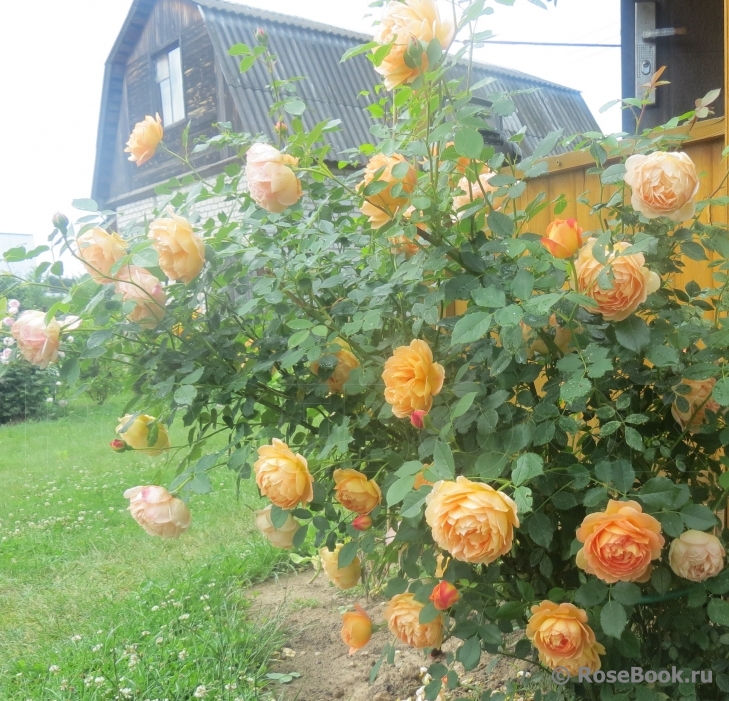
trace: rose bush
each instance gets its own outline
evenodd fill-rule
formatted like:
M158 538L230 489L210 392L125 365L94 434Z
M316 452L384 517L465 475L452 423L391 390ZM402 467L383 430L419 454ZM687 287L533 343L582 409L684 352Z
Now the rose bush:
M267 505L255 520L267 539L315 555L329 580L338 588L376 590L388 599L383 621L398 639L417 648L439 648L446 639L461 642L431 663L427 700L457 686L456 662L471 671L484 651L532 661L547 672L554 666L618 671L632 667L713 670L715 685L666 681L650 687L628 683L570 684L579 699L729 699L729 573L724 567L725 534L720 522L729 492L726 446L729 232L708 209L726 205L726 198L699 199L700 179L684 147L697 114L621 139L592 133L566 139L595 159L589 174L597 185L581 196L582 215L563 220L566 199L527 195L527 182L546 173L545 158L565 136L549 134L531 155L514 161L482 138L493 110L505 115L514 106L508 94L493 92L490 107L472 100L467 71L453 65L468 55L469 27L489 10L479 1L461 3L452 27L423 0L389 3L376 43L359 47L387 79L371 143L350 154L333 153L327 138L340 124L326 120L306 129L294 81L273 80L272 124L290 115L290 128L277 128L277 147L227 130L195 149L237 148L241 158L211 183L174 180L160 188L160 210L185 219L187 242L198 240L182 270L175 267L173 244L152 246L147 231L124 230L125 252L102 277L84 277L42 321L45 328L68 313L81 317L84 347L57 358L55 341L43 352L35 332L27 338L34 363L61 361L60 372L71 383L91 361L106 354L134 358L130 403L119 434L134 431L128 446L165 456L171 474L166 495L195 507L195 496L211 490L209 471L227 466L245 480L254 476ZM179 536L189 523L182 507L146 487L134 489L132 514L150 531ZM58 217L52 241L84 260L75 240L103 222L101 213L73 226ZM711 262L713 286L676 282L687 258ZM344 619L343 640L353 649L367 643L369 614ZM276 61L261 38L258 47L232 47L270 68ZM218 194L227 199L218 217L202 218L195 207ZM187 428L186 445L161 444L173 419ZM540 678L550 701L561 697L546 675ZM538 227L536 216L546 208L554 224ZM375 668L395 656L389 645ZM640 110L647 102L637 98L624 106ZM455 36L461 49L443 51Z

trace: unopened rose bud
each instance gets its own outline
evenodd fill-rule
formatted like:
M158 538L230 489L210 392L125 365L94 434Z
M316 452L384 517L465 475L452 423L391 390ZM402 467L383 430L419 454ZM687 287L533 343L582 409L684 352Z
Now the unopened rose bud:
M352 527L356 530L361 531L365 531L371 528L373 522L371 517L368 515L358 515L352 522Z
M16 308L16 309L20 307L20 304L19 300L15 299L11 299L7 301L8 308Z
M120 439L115 439L110 442L111 448L117 452L124 452L127 448L126 442Z
M256 29L254 34L255 38L260 44L264 44L267 42L268 36L265 30L261 27Z
M550 223L546 231L546 237L541 238L541 242L555 258L564 259L573 257L582 245L582 237L583 229L578 226L575 219L562 220L558 219Z
M52 222L55 228L59 229L61 232L66 233L69 222L68 218L64 214L60 212L56 212L52 218Z
M428 413L423 410L414 410L410 416L410 420L412 425L417 429L422 430L425 426L425 418Z
M429 598L433 603L434 607L442 612L454 605L459 600L460 595L456 587L452 584L442 579L434 588Z
M279 134L283 134L287 132L288 128L285 122L281 121L279 121L274 125L274 130Z

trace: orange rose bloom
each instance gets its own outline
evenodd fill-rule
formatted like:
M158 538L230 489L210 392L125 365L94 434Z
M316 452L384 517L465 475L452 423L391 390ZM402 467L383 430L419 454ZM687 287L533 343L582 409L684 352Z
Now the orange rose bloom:
M416 490L423 486L432 486L434 483L427 480L424 474L431 466L431 464L425 464L422 470L416 474L413 489Z
M112 281L107 277L113 267L126 253L124 240L116 233L110 234L100 227L94 227L81 235L77 238L78 254L83 260L87 271L94 281L101 285Z
M451 607L461 598L457 588L449 582L442 579L434 588L429 598L436 609L443 611Z
M421 250L419 246L405 235L400 235L388 238L391 252L394 255L402 254L409 258L415 255Z
M605 653L605 648L597 642L593 631L587 623L587 612L569 603L557 604L544 600L541 604L532 606L526 634L538 650L540 661L550 668L565 667L572 675L576 675L580 667L588 667L593 673L600 669L600 655Z
M614 253L608 256L608 265L614 277L611 289L602 289L597 278L605 267L594 258L592 251L596 239L591 238L580 250L576 265L579 289L577 291L594 299L597 305L597 309L607 321L620 321L629 317L648 296L660 288L660 279L658 275L644 267L645 259L642 253L623 255L617 255L631 245L626 242L619 242L614 245Z
M479 175L478 182L470 183L467 177L463 177L459 180L458 187L464 194L455 196L453 200L453 207L457 211L479 199L483 199L485 194L496 192L498 188L489 184L489 180L497 173L487 170Z
M512 544L514 527L519 527L516 504L511 498L486 484L473 482L462 476L458 476L455 481L438 481L426 499L425 519L432 530L433 538L437 545L450 553L455 559L470 563L489 564L510 551Z
M173 281L180 280L187 285L200 274L205 262L205 250L203 242L194 232L191 224L185 218L178 216L170 210L169 217L156 219L150 224L148 237L154 241L153 245L159 256L159 265L169 280Z
M652 567L651 562L659 557L665 541L661 534L661 526L658 520L651 516L642 512L642 508L637 502L631 501L621 502L610 499L605 512L588 514L576 532L576 538L585 545L577 553L576 564L588 574L592 574L609 584L620 581L631 582L646 582L650 577Z
M268 144L260 143L254 143L246 153L246 167L245 172L250 193L257 205L272 213L280 213L300 200L303 194L301 183L290 166L298 166L298 159L288 154L282 154L279 150Z
M382 378L385 383L385 399L392 407L393 414L399 418L407 418L416 410L430 411L432 404L432 398L441 391L446 371L440 364L434 363L431 349L424 340L412 340L409 346L399 346L386 362Z
M442 642L443 628L443 622L442 615L438 615L434 620L426 624L419 623L419 616L425 605L416 601L413 593L405 593L394 596L388 603L384 612L385 618L388 622L389 629L398 639L414 648L439 648Z
M671 413L684 431L688 425L690 433L696 433L706 421L706 411L720 412L720 405L710 397L717 379L709 378L705 380L696 380L682 379L680 384L688 386L691 390L689 394L682 394L678 395L688 402L689 406L688 411L681 411L678 406L677 400L671 405Z
M326 546L322 547L319 551L320 560L323 568L329 579L337 588L344 590L351 589L359 583L361 576L361 562L358 555L348 566L341 568L339 566L339 554L343 546L341 543L337 543L334 551L330 551Z
M155 118L148 115L143 121L136 124L130 136L124 151L131 154L128 160L136 163L138 167L142 165L154 156L157 147L164 135L164 131L160 117L157 113Z
M454 27L450 20L442 21L435 0L407 0L403 3L392 0L385 7L378 30L373 40L382 45L392 44L391 49L380 65L374 68L383 77L386 88L390 91L399 85L413 82L423 72L429 69L427 56L423 53L421 65L414 68L407 65L405 56L409 43L413 40L419 41L427 46L434 38L438 39L443 49L447 49L453 39Z
M712 534L694 530L688 530L672 542L669 551L669 564L674 573L681 577L690 581L700 582L717 575L724 569L725 550L720 540Z
M272 503L283 509L292 509L301 504L305 505L313 500L313 479L308 470L307 460L299 454L294 454L285 442L274 438L271 445L262 446L258 450L259 459L255 462L253 467L256 477L256 482L262 494L270 499Z
M362 191L373 182L382 183L387 183L386 187L375 194L367 196L360 209L363 214L368 217L371 228L376 229L382 227L398 215L399 210L407 204L408 196L415 187L417 179L417 171L410 165L405 175L400 178L395 178L392 172L394 167L402 163L407 163L406 159L400 154L387 155L379 153L372 157L365 168L364 179L360 187ZM393 189L396 184L401 184L401 192L393 195Z
M338 394L343 392L343 386L349 378L351 370L360 366L358 359L352 353L348 344L344 341L336 338L335 343L341 346L341 350L336 353L337 365L334 371L326 381L332 394ZM316 361L311 363L310 368L313 374L318 375L320 363Z
M676 222L682 222L694 216L696 207L695 201L700 185L695 165L687 154L682 152L655 152L649 155L636 154L627 159L624 180L632 189L631 203L634 209L650 220L664 215Z
M364 515L368 514L380 504L382 499L381 490L375 481L367 478L364 474L353 469L336 469L332 475L335 482L335 498L346 508L356 513Z
M353 654L367 644L371 638L372 634L372 620L360 605L356 602L355 607L355 612L346 612L342 615L343 625L341 632L341 636L344 643L349 646L349 655Z
M117 293L121 294L124 302L132 301L136 304L127 317L130 321L138 323L147 328L153 328L165 315L166 294L159 280L147 270L137 266L131 265L123 267L116 275L117 281L115 287Z
M583 229L578 226L575 219L570 219L566 220L556 219L548 225L546 232L546 237L541 238L541 243L547 248L554 257L561 259L572 258L582 245L582 237Z

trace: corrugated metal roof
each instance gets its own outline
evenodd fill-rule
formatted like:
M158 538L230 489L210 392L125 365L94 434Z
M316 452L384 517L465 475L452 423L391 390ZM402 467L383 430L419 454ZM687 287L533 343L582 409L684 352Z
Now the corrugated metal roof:
M272 52L277 55L276 78L306 76L306 80L297 84L297 89L309 107L302 118L307 129L325 118L342 119L342 131L331 134L330 142L335 153L373 140L369 127L375 122L364 109L371 99L359 96L360 91L368 89L373 97L375 88L382 81L364 55L357 56L342 64L339 59L348 48L371 40L370 36L313 22L296 17L253 8L224 0L195 0L200 7L218 58L246 130L252 133L262 132L271 135L272 122L268 112L271 98L265 86L270 80L265 68L258 64L242 75L239 70L240 58L228 56L228 48L237 43L255 45L254 34L259 26L266 30ZM527 134L521 144L522 155L529 155L541 138L551 131L563 128L566 134L587 131L599 131L599 127L579 92L521 72L476 62L472 70L473 84L487 77L495 78L494 82L476 91L476 96L489 100L495 93L532 90L513 97L518 112L502 120L503 130L508 137L527 125ZM465 69L454 68L454 75L465 75Z

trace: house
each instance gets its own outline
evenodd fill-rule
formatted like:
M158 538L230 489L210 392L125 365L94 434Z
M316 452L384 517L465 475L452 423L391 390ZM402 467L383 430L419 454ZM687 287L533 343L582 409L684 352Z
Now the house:
M149 114L159 113L165 122L165 144L179 153L183 129L190 122L190 143L200 136L216 134L213 123L230 122L235 130L272 135L272 121L267 111L272 98L265 87L270 81L265 69L258 64L242 75L239 70L240 57L228 56L228 49L239 42L255 46L254 32L260 27L268 33L270 49L279 57L275 70L283 77L306 76L297 88L309 107L302 117L307 128L324 119L341 119L342 131L329 135L334 158L344 150L375 140L369 128L376 122L365 108L381 81L365 55L359 55L341 64L340 59L347 49L371 40L370 36L222 0L135 0L106 64L92 196L101 207L117 211L118 226L150 214L155 206L155 186L186 171L179 161L161 151L140 169L128 161L123 149L134 124ZM473 68L473 83L489 76L493 81L475 93L485 101L499 92L524 91L514 97L518 113L504 118L494 127L508 136L527 126L527 135L520 145L525 156L549 132L562 127L568 133L600 130L579 92L517 71L481 64ZM238 158L227 152L210 150L192 155L192 164L204 177L213 176ZM205 203L214 212L217 202L213 199ZM369 90L370 97L360 95Z
M725 115L725 66L726 0L659 0L655 2L645 2L641 0L621 0L622 89L623 97L642 97L645 91L641 86L648 82L659 67L666 66L662 79L670 81L669 85L660 87L652 97L656 101L646 109L641 124L646 127L656 126L695 108L695 101L714 89L721 88L724 95L712 104L716 117ZM629 133L634 131L635 119L631 111L624 111L623 129Z

